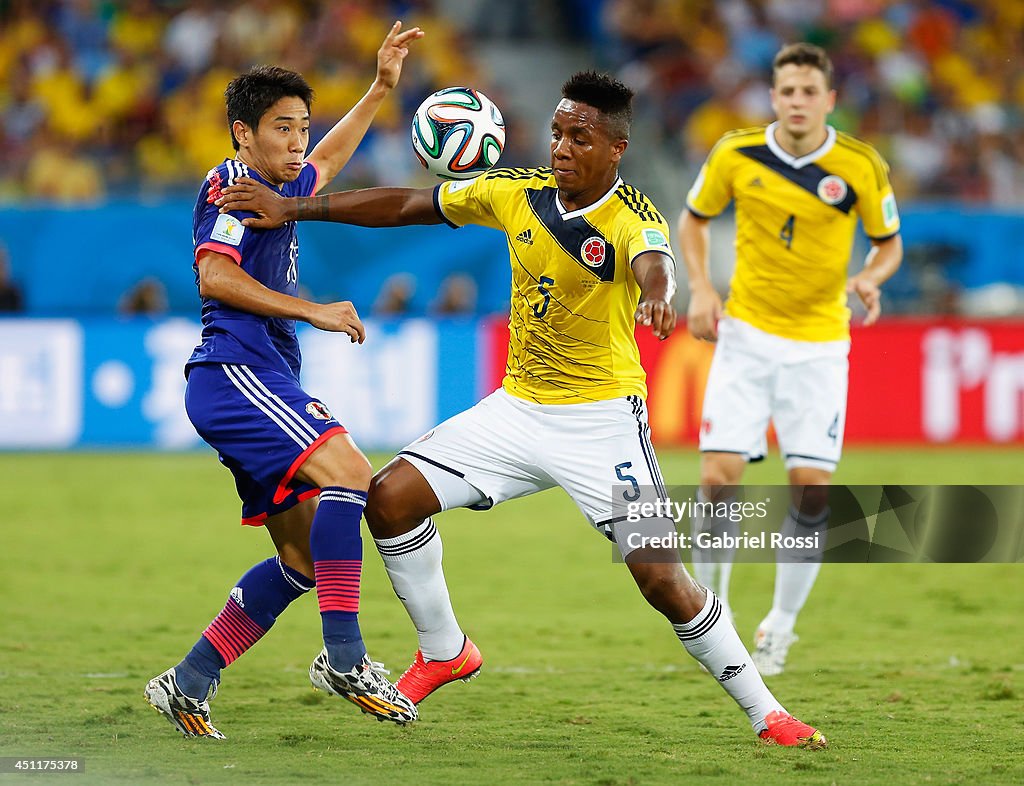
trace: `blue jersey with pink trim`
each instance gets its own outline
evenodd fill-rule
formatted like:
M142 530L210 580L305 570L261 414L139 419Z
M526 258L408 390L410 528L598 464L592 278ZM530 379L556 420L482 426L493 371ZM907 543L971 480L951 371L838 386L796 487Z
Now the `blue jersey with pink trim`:
M199 191L194 209L193 232L195 259L201 250L207 249L230 257L249 275L271 290L296 296L298 283L298 241L295 222L288 222L277 229L263 230L242 226L241 219L255 215L246 211L220 214L214 202L222 188L232 184L237 177L250 177L287 197L308 196L314 193L320 176L315 166L307 161L295 180L276 187L267 182L261 175L237 159L228 159L209 172ZM211 298L202 298L202 338L185 367L200 363L236 363L288 371L298 378L301 361L294 320L260 316L233 308ZM197 287L199 283L198 267L193 261Z

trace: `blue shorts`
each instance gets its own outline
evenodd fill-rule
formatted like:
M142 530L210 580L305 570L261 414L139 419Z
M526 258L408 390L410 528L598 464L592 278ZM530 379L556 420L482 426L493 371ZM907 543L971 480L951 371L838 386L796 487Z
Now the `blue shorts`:
M307 457L330 437L346 432L323 403L304 392L292 375L269 369L254 369L244 365L210 363L193 365L189 368L185 396L186 412L199 435L218 452L220 461L232 472L242 504L242 524L261 526L269 516L274 516L319 493L316 487L292 479Z

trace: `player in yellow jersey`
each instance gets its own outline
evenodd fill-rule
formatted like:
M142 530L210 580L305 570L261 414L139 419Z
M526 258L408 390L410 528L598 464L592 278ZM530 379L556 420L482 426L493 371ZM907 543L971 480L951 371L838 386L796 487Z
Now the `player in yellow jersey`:
M864 324L870 325L880 316L880 285L898 269L902 256L898 214L886 163L872 147L827 125L826 119L835 104L831 62L821 48L803 43L783 47L774 60L771 99L777 118L771 125L729 132L715 145L691 190L679 223L679 238L689 276L691 295L687 327L696 338L718 342L705 394L700 441L702 495L728 500L748 463L764 457L769 419L774 425L793 492L793 504L782 526L785 534L824 536L827 525L827 488L841 454L846 409L849 339L848 294L856 294L868 310ZM782 673L796 621L820 569L821 551L779 550L773 606L756 631L754 661L764 675ZM709 220L723 211L731 200L736 204L736 263L725 308L709 280ZM726 603L733 551L694 549L696 577ZM861 271L846 278L858 215L872 246ZM694 533L735 534L738 525L725 517L694 518Z
M369 189L312 200L284 200L262 187L246 185L224 191L223 208L254 211L265 218L245 222L250 226L273 226L290 219L325 219L369 226L477 223L506 232L513 275L507 372L502 388L405 448L373 480L365 516L394 587L415 624L420 642L414 661L397 686L417 703L448 682L473 676L483 664L480 652L462 631L454 615L441 566L442 543L431 516L456 507L482 509L559 485L570 495L592 526L615 541L647 602L667 617L684 647L705 666L744 709L757 733L777 744L823 747L823 735L789 715L766 687L715 596L691 580L675 551L654 549L640 539L674 534L672 522L660 517L631 522L617 512L625 501L664 498L665 489L651 443L645 401L645 378L634 337L635 324L646 325L661 339L674 330L674 265L664 219L644 195L618 178L618 164L628 145L632 91L604 74L578 73L566 83L551 122L551 168L493 170L470 181L445 183L434 189Z

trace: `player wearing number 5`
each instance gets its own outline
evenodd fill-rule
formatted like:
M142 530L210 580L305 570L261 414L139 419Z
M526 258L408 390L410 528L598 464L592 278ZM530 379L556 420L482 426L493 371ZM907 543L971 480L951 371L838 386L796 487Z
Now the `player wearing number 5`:
M880 285L898 269L902 256L898 214L886 163L872 147L826 124L835 102L831 62L821 48L801 43L784 47L774 59L771 98L777 120L768 126L728 132L714 147L691 190L679 224L679 238L689 276L691 295L687 327L696 338L718 342L704 398L700 441L702 495L724 500L741 480L747 462L764 458L769 420L773 422L793 490L793 504L782 526L787 534L822 533L827 526L826 490L841 454L846 406L849 339L848 293L858 296L868 311L864 324L871 325L880 314ZM756 631L754 660L764 675L782 672L796 621L820 569L820 555L778 551L773 607ZM736 207L736 264L725 309L709 278L709 219L722 212L732 200ZM696 550L693 557L697 578L727 602L732 553ZM846 278L858 215L873 245L860 272ZM725 518L694 518L693 529L733 534L738 525Z
M604 75L580 72L565 84L551 123L551 168L492 170L471 181L445 183L434 189L373 189L298 200L282 199L261 186L241 184L223 191L222 208L256 212L263 217L248 224L272 226L283 220L313 218L370 226L476 223L502 230L507 236L512 272L510 343L503 387L406 448L372 480L366 518L396 592L416 625L420 649L397 687L417 703L444 684L470 676L481 668L482 656L455 618L441 565L442 545L431 516L456 507L481 509L557 486L567 491L592 527L616 541L634 580L649 603L668 618L684 647L706 667L746 712L756 732L777 744L824 746L822 734L788 715L764 684L715 597L691 580L675 551L654 553L627 537L636 528L662 536L672 529L671 521L649 520L634 527L613 512L613 494L664 496L664 486L650 440L645 401L646 387L633 330L640 323L662 338L674 331L674 268L665 221L645 196L618 178L618 164L629 143L631 90ZM619 678L614 663L609 665L610 679Z

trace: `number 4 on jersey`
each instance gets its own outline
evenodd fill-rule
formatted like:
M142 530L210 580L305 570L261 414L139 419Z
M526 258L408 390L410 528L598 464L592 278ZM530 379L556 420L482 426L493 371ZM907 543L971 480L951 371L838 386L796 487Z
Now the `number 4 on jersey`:
M780 230L779 237L786 243L787 249L790 249L794 235L795 215L790 215L789 217Z

